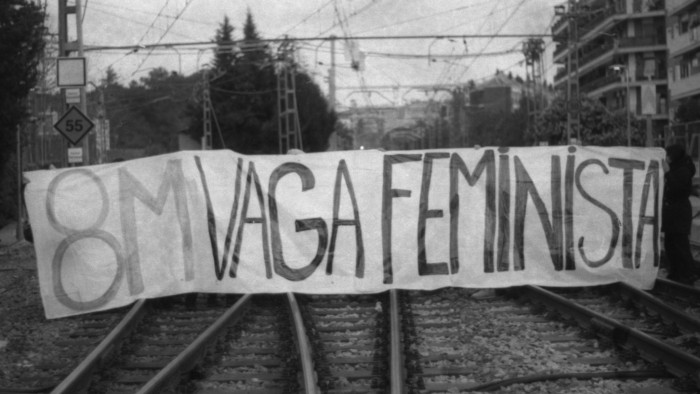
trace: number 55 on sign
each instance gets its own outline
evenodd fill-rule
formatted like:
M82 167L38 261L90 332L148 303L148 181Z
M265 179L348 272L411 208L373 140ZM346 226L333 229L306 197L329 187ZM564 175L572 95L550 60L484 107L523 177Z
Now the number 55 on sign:
M94 123L75 106L71 106L61 118L54 124L54 128L64 136L71 144L76 145L80 142L85 135L94 128Z

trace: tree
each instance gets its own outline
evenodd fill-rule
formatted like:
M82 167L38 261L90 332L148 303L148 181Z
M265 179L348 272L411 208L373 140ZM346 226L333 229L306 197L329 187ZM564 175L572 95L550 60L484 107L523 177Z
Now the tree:
M580 136L580 143L587 145L608 146L627 146L627 114L623 111L612 113L598 101L582 95L578 100L580 107L579 113L580 125L571 124L571 139ZM549 107L545 109L537 120L537 127L535 132L528 135L532 142L540 142L545 141L552 145L567 145L567 100L560 96L551 102ZM645 139L644 132L637 128L633 122L631 126L632 146L643 146Z
M27 99L31 89L35 87L38 79L39 71L39 62L45 45L43 40L45 11L38 3L22 0L0 1L0 56L2 64L2 72L0 72L0 128L0 178L6 177L9 172L6 167L13 157L13 153L17 142L16 135L17 129L29 116L27 105ZM0 218L16 215L16 207L14 197L17 185L13 182L13 190L3 187L0 199ZM4 185L6 182L0 179L0 183Z
M469 108L469 145L492 146L521 146L525 145L524 130L527 120L526 105L523 97L520 108L514 111L505 113L501 111L491 110L483 108Z
M198 76L185 77L174 72L169 72L163 68L157 68L150 71L147 77L143 77L137 82L133 80L127 88L117 84L117 75L108 69L101 88L104 89L105 100L112 136L112 146L122 149L144 149L144 155L152 155L176 151L178 147L178 133L186 129L187 125L185 117L186 99L190 94Z
M213 147L217 149L225 148L246 154L270 154L279 152L278 133L278 117L276 59L269 47L260 37L250 12L248 11L243 29L243 39L237 43L233 38L234 29L226 16L216 33L217 50L212 63L212 69L206 77L209 82L212 108L212 121ZM327 105L320 90L311 77L302 71L298 65L291 64L297 70L295 81L298 113L305 151L318 151L327 149L329 138L334 129L336 118L335 113L327 110ZM188 132L195 140L200 140L203 134L202 101L194 100L187 109L191 120Z
M700 120L700 102L696 99L692 98L688 98L681 103L677 109L675 114L675 118L676 122L681 123L686 123Z
M328 148L329 138L335 128L337 121L337 115L334 110L328 111L328 103L322 93L320 88L307 73L297 72L296 77L296 88L300 126L303 138L303 146L305 151L313 152L324 151Z
M118 85L118 76L116 72L110 64L107 69L105 73L105 77L101 80L103 85L108 87L109 86Z
M226 71L230 70L234 63L235 58L233 36L234 28L230 23L228 16L224 16L224 20L219 28L216 32L214 40L217 44L217 50L212 65L215 70L219 70Z

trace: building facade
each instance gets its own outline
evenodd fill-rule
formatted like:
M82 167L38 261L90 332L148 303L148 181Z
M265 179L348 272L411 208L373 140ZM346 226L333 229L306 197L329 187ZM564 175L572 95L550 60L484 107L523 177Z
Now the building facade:
M556 9L557 18L552 29L556 44L553 61L561 67L554 78L554 88L562 90L574 101L578 94L597 99L611 112L629 110L637 126L647 130L647 145L662 145L664 129L669 120L668 66L666 34L666 13L664 0L570 0L565 5ZM576 108L573 104L574 120Z
M668 43L668 49L669 61L668 74L671 108L675 111L684 102L700 99L700 3L693 0L667 0L667 22L666 35Z

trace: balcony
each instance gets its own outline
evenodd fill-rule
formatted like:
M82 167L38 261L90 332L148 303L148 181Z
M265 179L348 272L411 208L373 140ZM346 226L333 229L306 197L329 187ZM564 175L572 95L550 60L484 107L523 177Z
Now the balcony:
M555 32L559 31L565 24L567 22L567 18L562 16L561 16L554 22L552 27L552 31Z
M633 0L633 12L636 13L650 12L659 11L665 11L665 1L661 0Z
M602 87L617 83L621 83L621 75L609 75L590 81L581 83L581 91L584 93L588 93Z
M672 100L677 100L681 98L688 97L698 94L700 94L700 73L698 73L688 77L677 80L672 82L670 81L668 82L669 90L669 94Z
M645 47L661 45L665 45L666 41L665 36L649 35L651 36L629 37L623 37L619 39L619 47L622 48L641 47Z
M560 55L567 49L567 45L563 44L558 44L555 49L553 53L553 58L555 59Z
M670 17L675 15L689 8L690 7L695 5L696 0L668 0L667 3L668 4L667 11L667 15Z
M697 27L692 28L685 33L678 35L672 39L669 40L668 44L669 56L674 57L688 49L695 47L700 46L700 26L695 26Z
M601 8L592 12L592 16L588 18L584 19L580 19L578 27L579 31L579 36L582 37L588 32L592 30L597 26L605 21L609 18L615 15L621 15L625 14L625 9L617 10L612 7L608 7L604 8Z
M556 71L554 78L553 77L554 82L557 82L563 79L567 76L568 71L566 67L563 67Z
M612 40L601 44L603 45L594 46L592 50L582 53L579 59L579 63L580 67L581 67L593 60L614 49L615 48L614 44Z

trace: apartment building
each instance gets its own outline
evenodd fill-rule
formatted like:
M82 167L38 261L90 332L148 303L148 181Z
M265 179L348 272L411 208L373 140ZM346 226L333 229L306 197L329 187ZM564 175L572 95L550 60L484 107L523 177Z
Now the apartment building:
M670 66L668 72L671 108L676 109L682 102L690 100L698 100L700 95L700 5L696 0L667 0L667 27L666 31Z
M557 44L553 61L561 67L555 76L554 83L555 88L570 92L573 98L578 93L597 99L611 111L623 111L628 108L641 129L651 126L651 144L663 145L663 129L668 124L669 102L667 68L666 15L664 0L570 0L562 6L555 9L557 17L552 29Z

